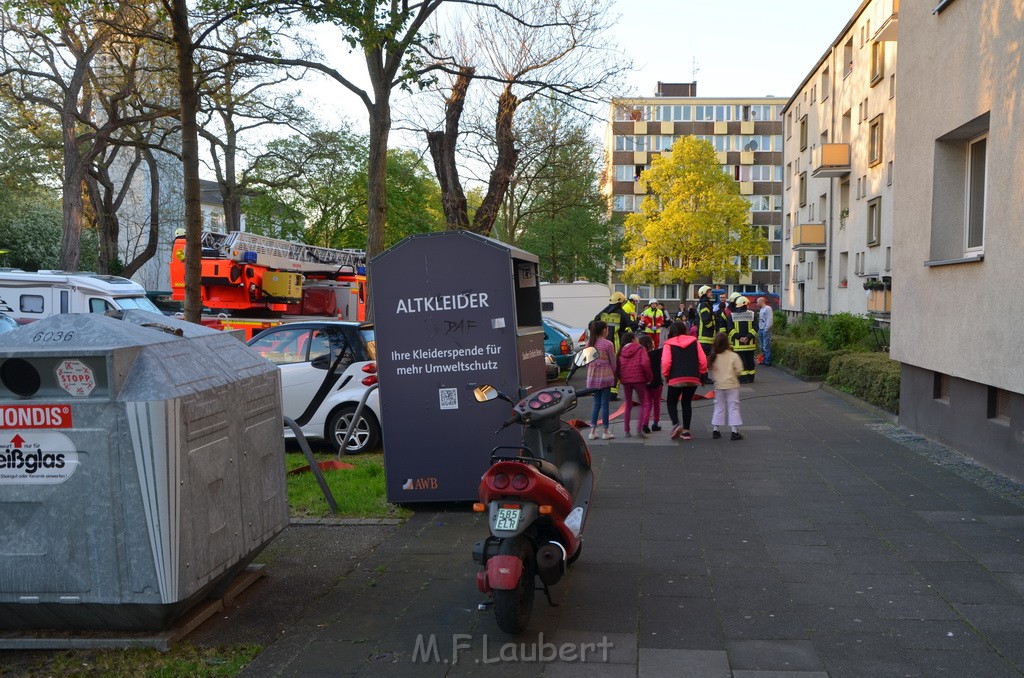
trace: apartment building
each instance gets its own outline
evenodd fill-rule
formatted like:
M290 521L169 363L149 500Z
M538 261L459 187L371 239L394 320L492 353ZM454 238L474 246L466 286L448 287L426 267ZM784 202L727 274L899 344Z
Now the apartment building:
M805 78L784 108L783 260L781 309L796 312L873 314L885 322L892 311L894 212L893 208L895 155L897 33L899 0L865 0Z
M900 97L897 105L896 152L899 161L895 172L893 262L900 281L894 288L891 357L901 362L900 424L945 443L993 468L1024 481L1024 361L1021 357L1024 320L1019 301L1018 285L1024 278L1024 190L1020 184L1024 161L1024 74L1020 4L982 0L936 0L926 3L904 3L901 9Z
M774 97L742 98L702 98L697 96L697 83L658 83L654 97L612 99L606 144L607 172L603 182L613 218L621 221L628 213L638 211L647 190L638 179L655 154L669 151L679 136L692 135L706 139L714 145L724 170L739 182L740 193L750 201L749 223L761 226L772 245L772 254L752 260L752 274L728 280L686 281L690 287L682 289L683 280L675 284L629 286L620 280L626 261L620 261L611 273L611 283L616 291L639 294L644 300L653 297L672 305L681 301L694 300L700 284L711 283L725 290L753 294L759 291L777 293L781 266L782 208L782 102Z

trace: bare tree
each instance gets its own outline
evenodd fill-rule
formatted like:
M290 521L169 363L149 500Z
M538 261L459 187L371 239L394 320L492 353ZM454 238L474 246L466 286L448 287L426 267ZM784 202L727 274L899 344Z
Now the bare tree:
M97 6L80 7L58 3L44 6L24 1L14 8L7 6L0 13L0 91L6 97L53 111L59 119L63 170L62 191L64 226L60 263L62 269L75 270L79 265L84 207L83 187L94 161L109 147L118 131L126 127L154 120L167 113L161 109L147 106L138 99L132 106L125 103L138 91L137 82L128 77L115 82L108 71L116 69L117 55L125 51L131 53L136 47L130 39L113 27L114 23L137 25L146 22L146 9L135 4L116 4L107 11ZM97 89L116 106L96 107Z
M306 129L310 123L310 114L294 102L296 94L285 89L285 85L302 81L306 75L307 69L285 69L262 62L240 60L235 55L267 49L285 42L292 44L298 52L311 59L318 57L306 42L283 34L281 25L265 21L255 21L240 25L233 23L223 26L210 36L208 44L219 46L218 52L200 48L199 58L201 104L199 134L209 146L212 166L221 192L227 230L235 231L241 228L241 199L253 185L246 169L254 166L262 155L253 139L253 133L269 127L287 127L294 131Z
M443 194L443 203L449 228L466 228L480 234L490 234L506 196L519 159L514 123L517 111L522 104L540 97L555 97L587 106L600 97L603 90L630 66L614 49L606 36L612 19L608 1L572 0L512 0L501 5L500 12L487 3L478 6L467 29L455 32L472 38L449 51L459 55L460 68L451 71L450 91L446 98L443 129L428 132L427 139ZM494 152L487 178L487 192L470 224L463 192L459 184L456 149L469 86L474 80L484 82L488 97L497 104L488 108L493 114L493 128L489 136Z

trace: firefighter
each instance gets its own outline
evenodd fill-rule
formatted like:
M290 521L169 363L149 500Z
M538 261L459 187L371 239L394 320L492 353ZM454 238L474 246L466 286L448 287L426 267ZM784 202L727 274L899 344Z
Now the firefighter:
M707 357L712 351L712 345L716 331L716 327L715 314L712 307L711 290L710 286L704 285L698 290L697 325L698 330L697 332L698 340Z
M594 320L606 322L609 327L608 338L613 344L617 355L622 343L623 335L627 332L636 329L636 325L629 316L628 312L624 310L623 306L626 301L625 295L620 292L614 292L609 298L609 304L596 315ZM612 389L612 400L617 400L617 383Z
M638 311L637 306L639 304L640 296L635 293L629 296L628 300L624 303L622 307L629 315L633 323L637 322Z
M736 306L735 301L742 295L738 292L732 292L727 299L722 297L719 308L719 312L716 315L716 326L718 330L727 334L733 329L732 313L736 311Z
M738 296L735 301L736 310L732 320L733 327L729 333L729 337L732 348L740 357L743 365L739 378L740 383L750 383L754 382L756 370L756 353L758 346L756 326L756 315L748 310L749 300L744 296Z
M647 335L651 337L655 348L659 348L661 330L665 323L665 314L663 310L656 299L650 299L647 307L641 315L640 320L640 326Z

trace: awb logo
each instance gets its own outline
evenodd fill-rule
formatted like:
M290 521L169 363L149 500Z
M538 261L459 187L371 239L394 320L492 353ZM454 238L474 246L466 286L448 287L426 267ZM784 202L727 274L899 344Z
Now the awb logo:
M409 478L404 484L402 488L404 490L418 490L437 489L439 485L436 477L424 477L422 478Z

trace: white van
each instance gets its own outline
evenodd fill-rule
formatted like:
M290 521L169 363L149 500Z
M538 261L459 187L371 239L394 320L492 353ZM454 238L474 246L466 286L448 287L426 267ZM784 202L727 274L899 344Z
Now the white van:
M587 328L591 320L608 304L611 291L608 285L588 282L575 282L573 283L541 283L540 290L542 309L542 315L552 318L572 327Z
M26 323L60 313L102 313L112 310L140 309L160 314L159 309L147 298L145 288L127 278L89 273L71 273L60 271L25 272L17 269L0 269L0 312L13 318L20 323Z

